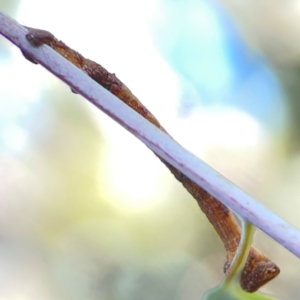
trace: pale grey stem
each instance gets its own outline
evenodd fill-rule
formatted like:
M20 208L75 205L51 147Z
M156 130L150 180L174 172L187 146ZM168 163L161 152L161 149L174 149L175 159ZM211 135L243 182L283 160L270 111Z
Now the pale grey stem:
M300 232L294 227L279 217L264 206L256 201L243 191L229 181L180 145L141 116L123 103L116 97L102 87L80 70L49 47L45 46L35 48L26 40L25 35L27 30L11 18L0 12L0 33L21 49L26 52L37 62L42 65L52 73L100 109L133 134L158 155L183 173L231 209L238 215L248 221L267 234L291 252L300 258Z

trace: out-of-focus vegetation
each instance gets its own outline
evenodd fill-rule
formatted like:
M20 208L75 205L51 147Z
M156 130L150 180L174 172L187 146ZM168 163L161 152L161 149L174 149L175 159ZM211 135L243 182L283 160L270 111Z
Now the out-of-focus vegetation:
M1 187L0 299L190 299L199 299L203 293L221 280L225 253L220 241L194 201L169 173L155 156L129 134L79 96L72 94L69 89L40 67L27 62L16 48L0 39L0 135ZM297 1L265 1L261 4L245 1L236 2L221 0L222 4L196 0L114 1L0 1L0 9L16 18L24 25L48 30L84 55L100 63L118 76L158 118L177 140L234 182L282 216L298 226L299 171L298 118L298 42L293 43L299 24ZM298 271L300 264L297 259L265 235L258 233L255 244L280 266L282 274L262 290L282 299L298 299Z

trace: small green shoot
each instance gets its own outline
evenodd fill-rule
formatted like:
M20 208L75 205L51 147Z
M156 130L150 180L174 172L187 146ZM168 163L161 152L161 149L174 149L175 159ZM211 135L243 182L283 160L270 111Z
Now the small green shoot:
M258 292L254 293L249 293L243 290L240 285L239 281L242 273L243 267L247 259L252 243L255 231L255 228L252 224L242 220L242 233L240 242L234 258L231 265L229 270L222 282L217 286L209 290L203 295L202 300L279 300L275 298Z

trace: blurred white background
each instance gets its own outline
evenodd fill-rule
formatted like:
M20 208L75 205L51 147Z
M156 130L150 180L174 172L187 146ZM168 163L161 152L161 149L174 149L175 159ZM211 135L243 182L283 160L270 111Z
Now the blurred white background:
M221 281L225 252L219 239L194 201L153 154L132 136L78 95L72 94L68 88L45 70L25 60L18 49L2 38L0 42L0 157L1 164L0 257L0 300L51 299L200 299L203 292ZM152 0L72 1L0 0L0 9L27 26L45 29L85 56L98 62L121 79L161 122L174 138L236 184L284 218L299 227L299 181L300 163L298 85L298 43L294 42L299 28L300 1L264 1L254 4L250 1ZM262 290L282 299L297 299L300 262L295 257L262 233L257 232L256 245L281 267L282 273Z

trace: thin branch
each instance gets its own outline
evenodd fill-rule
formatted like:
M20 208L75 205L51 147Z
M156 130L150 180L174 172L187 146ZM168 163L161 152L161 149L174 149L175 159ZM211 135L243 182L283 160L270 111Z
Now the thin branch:
M295 228L280 218L234 185L182 147L171 138L151 124L103 88L81 71L54 51L48 47L42 47L38 48L32 47L25 37L26 29L0 12L0 33L6 37L28 55L62 80L72 88L91 102L138 138L161 158L173 166L178 170L230 208L241 217L250 222L280 243L290 251L300 258L300 232Z
M36 47L47 45L83 71L103 87L116 96L127 105L137 112L163 132L167 133L155 117L114 74L110 73L99 64L82 56L82 55L54 37L52 33L44 30L29 28L27 26L28 32L25 36L29 42ZM175 177L196 200L200 207L214 227L224 244L227 254L227 259L224 268L225 274L229 269L233 258L238 248L241 235L240 228L232 212L223 204L213 197L202 188L187 177L182 173L167 162L162 158L158 156ZM252 247L248 256L247 262L243 270L240 282L242 288L249 292L253 292L260 288L262 285L276 277L280 271L278 267L268 258L256 248ZM35 64L36 62L32 57L23 51L24 56Z

